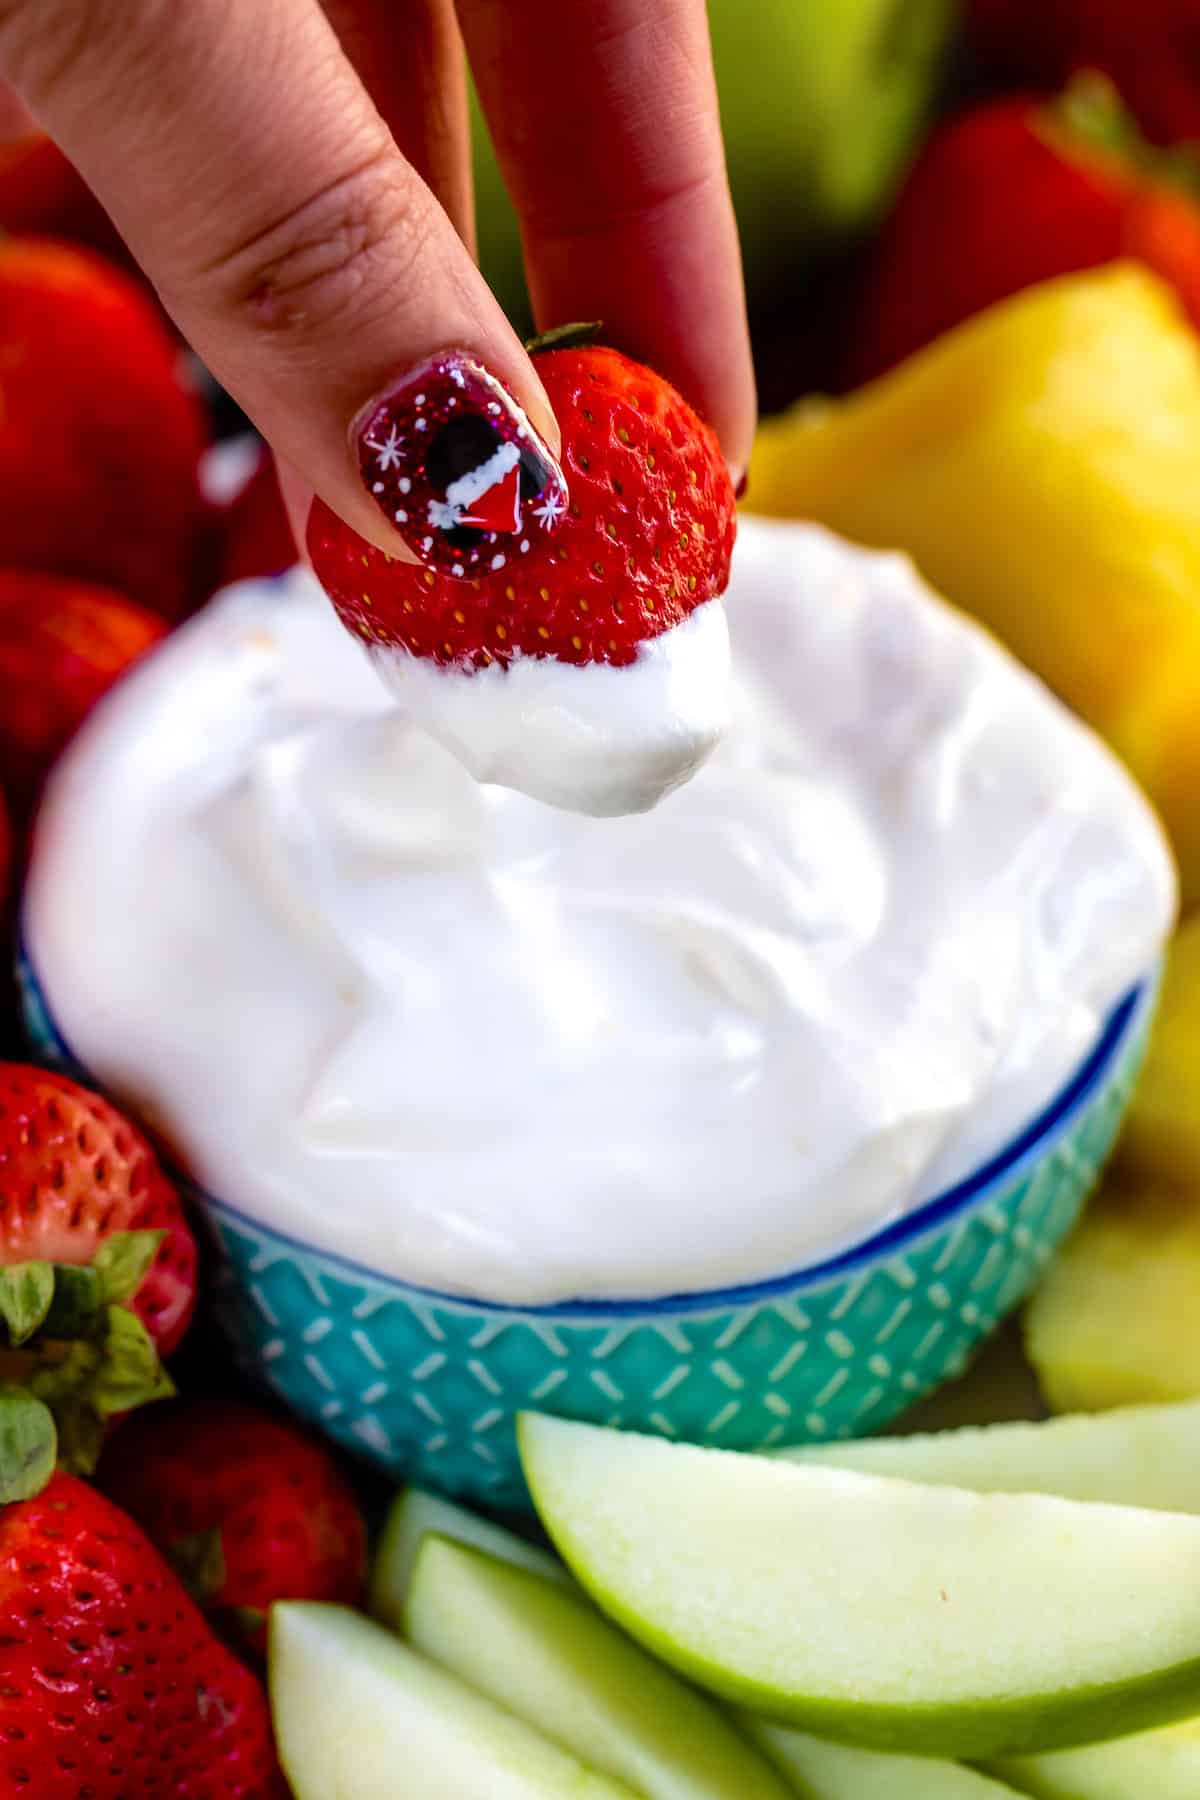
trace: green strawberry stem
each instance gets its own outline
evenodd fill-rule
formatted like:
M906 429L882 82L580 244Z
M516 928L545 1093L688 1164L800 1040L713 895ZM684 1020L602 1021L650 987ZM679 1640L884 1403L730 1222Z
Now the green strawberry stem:
M1084 70L1074 75L1063 92L1045 112L1052 138L1060 140L1063 131L1077 148L1100 153L1138 171L1148 179L1181 188L1195 199L1200 199L1200 156L1194 146L1182 145L1165 149L1146 140L1110 78L1096 70Z
M168 1559L192 1597L203 1609L207 1609L225 1584L226 1572L220 1530L210 1529L175 1537L167 1548Z
M169 1397L174 1391L147 1329L125 1303L136 1295L165 1235L160 1231L117 1232L100 1246L89 1265L60 1265L34 1260L0 1269L0 1377L49 1419L51 1434L57 1434L58 1461L75 1473L90 1473L98 1459L108 1420L146 1403ZM0 1417L0 1500L5 1499L3 1421ZM33 1413L23 1430L33 1436Z
M585 347L597 341L603 329L602 321L568 323L552 328L525 341L525 349L531 356L545 351Z

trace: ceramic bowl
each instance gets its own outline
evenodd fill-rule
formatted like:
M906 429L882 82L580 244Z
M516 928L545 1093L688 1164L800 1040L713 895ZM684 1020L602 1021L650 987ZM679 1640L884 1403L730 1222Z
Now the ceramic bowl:
M868 1433L963 1369L973 1350L1025 1296L1075 1221L1116 1136L1144 1050L1157 983L1151 977L1114 1008L1089 1056L1055 1098L1001 1153L950 1190L830 1260L751 1285L654 1299L515 1307L452 1297L406 1284L257 1224L229 1203L183 1180L217 1245L217 1316L243 1369L297 1413L397 1477L503 1509L527 1505L512 1429L517 1411L528 1407L722 1447L754 1449ZM21 977L28 1029L38 1055L87 1082L44 1003L34 972L22 958Z

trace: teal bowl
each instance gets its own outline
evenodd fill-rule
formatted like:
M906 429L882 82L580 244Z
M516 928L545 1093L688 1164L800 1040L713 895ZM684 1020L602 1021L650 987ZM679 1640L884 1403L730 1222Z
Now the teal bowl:
M513 1435L516 1414L526 1407L720 1447L749 1450L868 1434L964 1368L973 1350L1026 1295L1075 1221L1117 1134L1145 1048L1157 988L1150 978L1115 1007L1089 1056L1048 1107L998 1155L956 1186L836 1257L754 1285L637 1301L581 1301L521 1308L449 1296L406 1284L262 1226L183 1179L216 1244L216 1314L242 1368L295 1412L396 1477L502 1509L528 1506ZM88 1082L54 1022L26 957L19 968L28 1030L38 1056Z

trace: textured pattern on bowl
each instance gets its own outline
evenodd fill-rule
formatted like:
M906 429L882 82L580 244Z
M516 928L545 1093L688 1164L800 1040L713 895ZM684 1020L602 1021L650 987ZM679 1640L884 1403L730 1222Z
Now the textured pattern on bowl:
M726 1291L637 1302L577 1302L534 1308L505 1307L426 1292L288 1239L184 1182L209 1220L218 1246L217 1314L244 1369L298 1413L396 1476L503 1508L528 1504L512 1433L516 1411L529 1407L730 1448L752 1449L870 1432L963 1368L972 1350L1025 1296L1072 1225L1115 1139L1144 1050L1156 988L1150 980L1115 1009L1093 1053L1049 1108L993 1162L956 1188L836 1259L772 1281ZM20 972L28 1028L39 1055L87 1080L56 1028L26 958Z

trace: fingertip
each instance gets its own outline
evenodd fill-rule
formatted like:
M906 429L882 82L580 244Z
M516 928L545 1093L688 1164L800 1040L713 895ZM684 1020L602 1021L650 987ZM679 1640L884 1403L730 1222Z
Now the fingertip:
M307 559L306 539L308 519L314 496L313 489L292 463L285 458L273 453L281 496L298 552L302 561Z
M307 544L308 526L317 491L297 467L285 457L274 453L281 494L300 560L307 563L309 559ZM374 520L368 508L364 531L359 516L362 508L356 494L351 494L351 504L347 505L345 497L322 494L323 502L358 534L396 560L415 564L418 560L397 533L389 530L382 518Z

